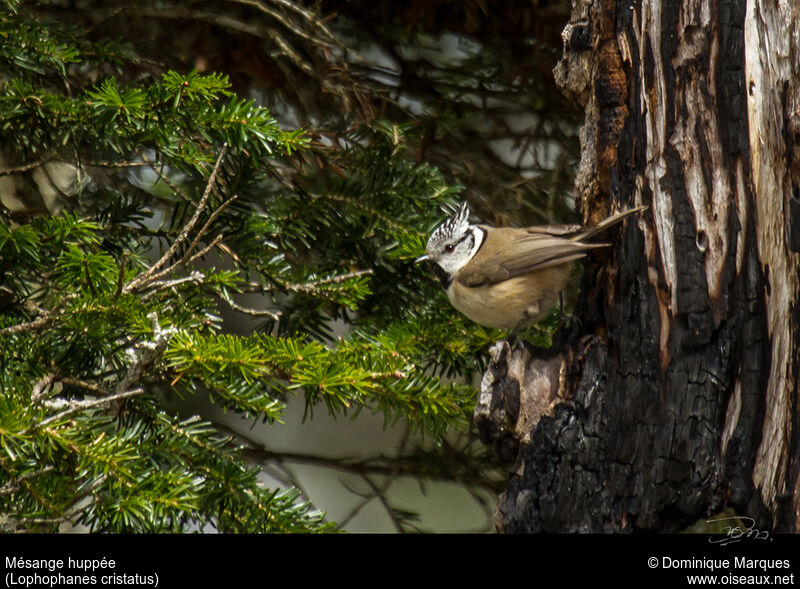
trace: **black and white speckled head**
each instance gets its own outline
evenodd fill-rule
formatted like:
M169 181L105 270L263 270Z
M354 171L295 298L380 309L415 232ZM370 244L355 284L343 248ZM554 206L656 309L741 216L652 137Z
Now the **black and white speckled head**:
M477 227L469 224L469 209L464 201L457 212L438 227L429 238L426 248L426 255L417 260L434 262L443 272L436 272L442 282L447 286L455 273L460 269L473 257L480 247L484 238L484 231Z

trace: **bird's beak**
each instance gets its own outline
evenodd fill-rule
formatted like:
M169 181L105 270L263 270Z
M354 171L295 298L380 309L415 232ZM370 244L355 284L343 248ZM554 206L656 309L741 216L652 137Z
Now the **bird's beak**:
M430 257L426 254L423 255L415 259L414 263L417 264L423 262L428 261Z

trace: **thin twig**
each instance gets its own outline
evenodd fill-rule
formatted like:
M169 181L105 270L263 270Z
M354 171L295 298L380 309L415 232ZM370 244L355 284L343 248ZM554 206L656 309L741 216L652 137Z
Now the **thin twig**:
M285 17L278 12L268 7L263 3L256 0L228 0L235 3L254 7L263 12L282 24L289 30L300 37L310 42L315 45L321 45L325 47L332 48L339 47L339 44L313 36L303 31L297 27Z
M197 223L211 193L212 186L213 186L223 158L227 149L227 143L225 143L220 152L213 169L208 179L205 190L192 216L167 252L152 266L145 272L134 279L123 288L123 292L127 293L152 279L155 274L173 257L183 242L187 239L189 234Z
M163 290L174 287L187 282L191 282L197 284L202 283L204 279L204 275L200 271L196 271L187 276L169 280L161 280L152 282L147 286L153 290L148 291L141 299L142 302L146 301L154 295Z
M368 496L364 496L360 502L354 506L348 514L343 518L338 519L336 529L339 530L344 530L347 525L362 509L374 499L374 496L370 495Z
M368 476L364 475L361 477L370 487L373 491L375 497L380 501L390 518L398 533L405 533L405 529L400 521L397 517L394 510L389 503L385 495L386 492L390 487L393 481L390 477L380 489Z
M281 290L297 292L314 292L321 286L340 283L350 279L373 274L375 270L369 269L363 269L344 274L305 283L289 283L270 287L254 282L250 282L243 288L243 292L253 293L254 292L263 293L275 290Z
M150 162L145 161L139 162L128 161L120 162L108 162L103 161L99 162L84 162L83 165L89 167L114 168L121 168L144 167L153 166Z
M88 409L135 396L145 392L141 387L136 389L114 394L104 398L88 401L73 401L69 403L70 407L34 425L29 429L41 429L52 423L75 413Z
M198 232L181 261L184 265L188 259L190 254L196 247L202 237L209 228L213 222L217 219L221 212L237 199L239 195L234 195L221 204L212 214L203 226Z
M64 517L68 519L71 518L75 518L79 513L85 509L85 508L80 505L81 500L93 493L101 485L106 482L108 475L104 472L97 480L93 482L91 486L85 489L78 495L74 497L72 502L73 508L71 512L65 513Z
M404 531L401 524L394 514L394 512L385 497L385 493L400 474L401 464L399 460L392 465L392 470L391 474L387 479L382 490L378 491L377 487L373 484L370 478L366 474L362 474L363 479L373 488L374 494L379 500L386 510L395 527L402 533ZM410 438L410 429L407 423L402 439L398 447L398 456L402 456L405 452ZM340 523L340 529L344 525Z
M207 253L221 242L223 238L223 234L219 234L218 236L204 248L195 254L187 260L186 264L191 265L195 261L200 258L206 255Z
M124 284L124 276L126 264L127 256L127 252L123 252L122 259L121 257L120 265L115 292L113 296L114 300L118 298L122 292Z
M34 162L11 168L7 168L0 170L0 176L5 176L7 175L25 172L39 167L48 163L49 162L42 160Z
M298 13L311 23L314 28L318 28L320 30L340 48L346 48L337 38L320 18L304 7L295 2L291 2L287 0L273 0L278 4L283 6Z
M266 310L258 310L241 306L227 298L224 298L225 302L234 310L246 314L257 317L267 316L276 321L280 318L281 314L280 312L274 312Z
M107 397L111 394L106 389L91 383L71 377L61 376L55 379L62 384L85 389L97 395Z
M15 478L0 489L0 495L5 495L13 493L18 490L18 486L20 482L24 481L51 471L54 469L54 465L49 465L41 469L25 474L17 478Z
M11 326L0 329L0 335L10 335L20 333L37 329L47 324L55 319L52 313L32 321Z
M77 293L72 293L63 297L54 309L48 310L37 306L29 301L25 303L25 308L30 312L41 314L42 316L35 320L28 322L6 327L0 329L0 335L9 335L37 329L57 319L63 313L57 307L79 296Z
M192 199L177 185L172 182L161 170L161 165L149 159L144 153L140 151L139 154L146 164L150 166L158 177L176 194L188 202L192 202Z
M282 286L287 290L299 292L314 292L321 286L328 284L337 284L353 278L356 278L361 276L370 275L375 272L371 269L363 269L344 274L331 277L307 283L297 284L286 284Z
M155 282L159 281L169 274L175 271L179 266L190 265L195 261L206 254L212 249L220 243L223 238L223 234L219 234L216 238L200 251L186 260L182 259L177 262L173 265L157 273L150 277L148 287L149 289Z
M225 244L218 244L219 249L225 253L241 266L245 266L246 265L243 260L239 257L237 253L230 248Z
M300 55L280 34L275 28L269 28L268 32L270 36L270 40L275 43L280 50L282 54L289 58L297 67L308 75L312 77L316 74L315 73L313 66L304 61ZM320 80L324 83L324 79Z

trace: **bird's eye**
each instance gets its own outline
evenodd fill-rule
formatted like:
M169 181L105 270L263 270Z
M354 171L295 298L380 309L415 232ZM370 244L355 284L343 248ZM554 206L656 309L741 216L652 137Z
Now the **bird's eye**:
M451 244L449 244L444 247L446 253L451 253L454 251L455 247L455 245Z

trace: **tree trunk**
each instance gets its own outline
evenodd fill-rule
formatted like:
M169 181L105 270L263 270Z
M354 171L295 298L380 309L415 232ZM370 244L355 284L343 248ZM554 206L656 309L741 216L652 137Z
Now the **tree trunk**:
M515 465L495 515L498 528L505 531L601 532L646 529L673 532L727 508L754 519L759 529L800 531L800 412L798 408L800 344L800 4L773 0L573 0L573 14L564 32L565 52L555 74L564 92L585 107L581 162L576 183L576 201L588 224L612 211L647 204L650 210L627 221L623 229L607 238L614 243L606 259L587 263L576 313L582 322L549 351L497 345L484 378L476 415L484 440Z

